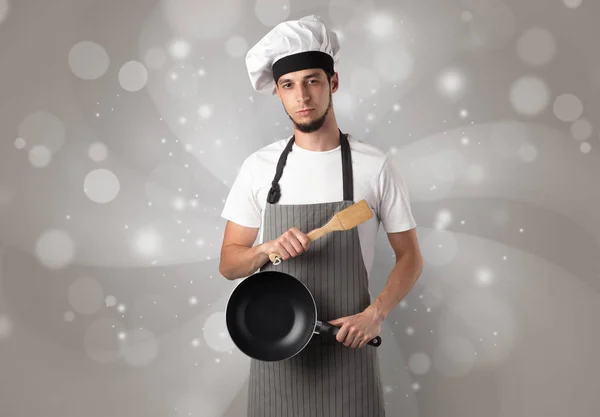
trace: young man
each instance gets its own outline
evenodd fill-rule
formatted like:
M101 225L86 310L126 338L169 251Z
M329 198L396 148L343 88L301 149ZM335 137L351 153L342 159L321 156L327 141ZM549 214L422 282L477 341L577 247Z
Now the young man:
M380 417L385 415L377 349L365 344L380 333L382 323L388 314L411 289L421 273L423 264L416 236L416 224L410 209L408 190L399 172L384 152L342 133L337 124L331 97L339 87L338 73L333 69L339 54L338 37L317 16L308 16L298 20L283 22L275 27L248 52L246 62L250 79L256 91L277 94L294 126L294 135L266 146L246 158L231 190L222 213L227 222L221 251L220 274L231 280L245 277L257 271L276 270L291 274L307 286L315 298L319 318L341 328L333 340L317 336L296 356L280 362L251 361L248 398L248 416ZM381 223L396 255L396 263L382 292L373 301L369 292L369 273L373 262L377 231ZM331 233L311 243L307 237L308 232L324 225L339 211L364 198L376 216L351 230ZM269 254L280 254L283 261L276 266L269 261ZM260 243L254 246L259 230L262 230Z

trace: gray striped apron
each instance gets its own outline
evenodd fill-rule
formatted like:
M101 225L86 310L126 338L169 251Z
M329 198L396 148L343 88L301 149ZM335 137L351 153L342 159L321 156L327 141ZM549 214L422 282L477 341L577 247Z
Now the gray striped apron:
M377 349L368 345L363 348L348 348L331 336L315 334L307 346L297 355L286 360L275 362L267 362L251 359L248 395L248 417L384 417L385 413ZM333 232L313 242L308 252L275 265L269 262L259 270L263 271L274 270L290 274L305 284L314 296L317 307L317 320L327 321L361 312L370 305L367 271L364 265L357 227L347 231ZM344 200L336 202L297 205L277 205L280 196L279 183L287 156L293 147L293 136L280 158L265 209L264 230L264 241L275 239L293 226L306 233L327 223L335 213L354 204L351 156L347 137L340 132L344 187Z

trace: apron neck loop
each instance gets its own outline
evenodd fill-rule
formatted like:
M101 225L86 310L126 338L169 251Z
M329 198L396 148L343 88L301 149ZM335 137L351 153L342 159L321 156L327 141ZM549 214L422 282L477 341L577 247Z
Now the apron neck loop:
M344 201L354 201L353 188L353 176L352 161L350 147L349 143L347 139L347 134L343 135L340 129L340 139L342 159L343 190L343 197Z
M343 190L343 195L344 201L354 201L353 190L353 175L351 153L350 146L347 138L347 134L343 134L339 129L342 160ZM267 200L269 204L274 204L278 202L281 196L281 192L279 184L287 159L288 154L292 151L293 145L295 141L295 135L293 135L287 144L278 161L275 176L271 184L271 187L268 193Z

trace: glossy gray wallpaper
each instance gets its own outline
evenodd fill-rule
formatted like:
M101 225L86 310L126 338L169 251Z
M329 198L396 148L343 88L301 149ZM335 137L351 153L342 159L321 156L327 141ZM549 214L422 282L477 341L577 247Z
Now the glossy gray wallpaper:
M394 155L409 186L425 268L413 290L385 320L379 349L388 417L597 417L600 413L600 249L600 25L600 2L593 0L325 0L52 0L0 0L0 417L245 417L249 359L233 346L224 324L226 300L237 284L220 276L218 268L224 221L219 214L243 159L255 150L292 134L292 126L277 97L257 94L250 86L244 60L246 51L279 22L315 13L340 35L339 89L332 98L341 130ZM384 232L380 228L371 284L372 295L382 290L395 259Z

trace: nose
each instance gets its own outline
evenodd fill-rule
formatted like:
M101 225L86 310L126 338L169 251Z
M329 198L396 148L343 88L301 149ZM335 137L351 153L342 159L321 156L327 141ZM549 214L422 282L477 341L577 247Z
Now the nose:
M310 98L309 94L308 93L308 89L303 85L302 85L298 88L297 95L297 101L300 103L307 102Z

